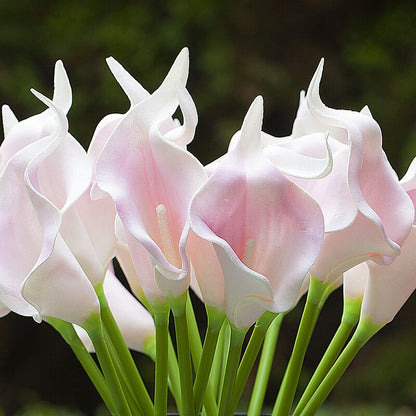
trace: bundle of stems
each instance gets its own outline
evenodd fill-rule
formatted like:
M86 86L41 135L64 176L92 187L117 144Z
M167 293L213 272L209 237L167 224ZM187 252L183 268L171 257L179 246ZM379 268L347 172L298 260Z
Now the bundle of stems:
M223 313L214 308L206 307L207 323L205 335L201 337L192 302L188 293L167 304L152 308L147 305L153 316L155 325L155 343L147 352L155 362L155 374L154 397L150 396L138 369L114 319L102 290L98 290L101 308L100 319L90 319L88 333L96 350L97 362L87 351L71 324L54 318L46 319L56 329L70 346L113 416L162 416L173 409L168 408L169 390L175 402L177 411L184 416L228 416L233 414L239 403L250 374L255 378L247 411L249 416L261 416L263 409L281 324L285 315L266 312L256 323L248 337L248 328L241 329L231 325ZM359 350L379 329L366 322L359 322L361 299L345 301L341 322L325 354L296 405L294 400L307 348L321 309L333 287L311 277L310 285L292 352L281 383L272 412L272 416L310 416L315 414ZM175 329L175 344L169 331L169 321L172 313Z

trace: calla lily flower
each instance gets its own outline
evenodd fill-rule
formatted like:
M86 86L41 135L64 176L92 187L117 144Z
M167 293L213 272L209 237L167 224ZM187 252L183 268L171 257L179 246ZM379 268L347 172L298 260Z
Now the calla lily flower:
M302 96L291 139L280 146L294 148L310 156L320 157L324 155L324 147L315 134L329 133L328 141L333 157L333 166L331 171L326 177L315 179L297 179L294 171L289 178L307 190L319 203L323 212L325 221L325 236L320 255L311 270L313 276L323 281L330 282L339 277L344 271L368 259L381 264L389 264L400 252L400 247L409 233L413 218L413 207L408 196L401 186L382 149L382 138L380 129L367 107L360 112L332 109L325 106L319 97L319 84L322 76L323 62L322 60L308 88L306 96ZM268 139L265 153L279 166L280 159L274 155L279 144L278 140L272 145Z
M109 136L97 162L96 177L98 186L113 198L122 226L123 241L128 244L134 263L138 269L138 278L143 280L140 284L145 292L146 297L150 303L161 301L167 296L176 297L185 292L189 285L188 261L185 251L185 244L189 228L187 215L190 199L206 179L206 175L200 162L185 149L185 145L193 135L196 123L196 111L192 100L185 88L185 84L188 72L188 51L182 50L162 84L155 92L133 105L127 113L121 117ZM184 115L184 126L176 126L171 117L179 105ZM123 75L120 84L129 90L132 80L126 77L124 72L120 70ZM151 263L151 273L143 273L141 269L143 263Z
M69 109L71 102L70 87L62 63L58 62L55 68L55 89L53 102L35 91L35 95L48 106L48 110L38 115L20 122L6 108L6 136L1 148L3 168L0 177L0 198L4 212L0 225L1 231L0 243L1 247L0 300L7 308L21 315L32 316L37 320L41 320L42 316L51 316L82 325L91 313L99 313L98 300L91 284L59 233L63 213L67 211L88 186L91 176L91 168L84 150L69 133L65 113Z
M258 319L265 310L280 312L288 310L296 300L305 277L318 255L323 236L323 218L318 204L301 189L287 178L263 155L261 147L261 127L263 112L263 100L258 96L251 106L245 118L237 141L193 198L190 209L191 227L193 231L189 241L189 250L199 288L206 303L224 311L231 323L238 327L247 328Z
M153 341L154 343L155 329L153 319L151 315L121 283L114 274L110 267L106 274L104 282L104 293L108 301L109 306L119 327L125 341L130 349L140 352L152 353ZM76 326L75 329L89 352L95 351L92 343L85 330Z

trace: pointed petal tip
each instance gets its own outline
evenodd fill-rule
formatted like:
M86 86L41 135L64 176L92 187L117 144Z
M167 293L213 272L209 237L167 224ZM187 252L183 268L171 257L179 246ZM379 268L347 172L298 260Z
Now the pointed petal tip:
M368 106L366 105L361 109L360 113L365 115L371 118L373 118L372 114Z
M183 48L177 56L174 62L165 79L174 78L178 79L185 85L188 77L189 67L189 52L188 48Z
M264 100L264 98L260 95L259 95L253 100L253 104L256 103L256 105L260 105L263 106ZM258 103L260 104L257 104Z
M243 122L241 130L241 138L237 146L247 150L251 148L250 153L254 148L258 148L260 145L261 136L261 132L263 117L263 96L257 96L252 103L249 108Z
M122 74L122 72L126 72L122 65L114 58L111 56L106 58L106 62L110 70L118 82L119 82L119 79L118 79Z
M116 65L120 66L120 63L113 57L111 56L106 58L106 62L111 71Z
M54 86L53 103L57 106L66 114L69 110L72 104L72 92L70 82L62 60L57 60L55 64L54 75Z
M5 104L5 105L2 106L2 115L3 125L4 135L7 135L14 126L18 123L18 119L17 118L9 106Z
M57 60L55 64L54 71L54 75L55 83L59 80L65 81L65 83L69 84L69 81L67 73L64 65L62 60Z
M9 105L5 104L3 104L2 107L2 112L3 114L8 113L6 114L13 113Z
M179 53L177 56L173 65L177 64L178 63L182 63L184 64L188 62L189 60L189 49L186 47L184 47Z
M320 81L322 77L324 65L324 58L321 58L321 59L316 69L312 79L311 82L310 87L317 85L319 86ZM309 87L308 91L309 93L309 89L310 89Z
M189 58L189 48L187 47L183 47L179 54L178 55L178 56L183 55L185 58L185 56Z
M62 60L60 59L56 61L55 66L55 70L59 69L60 70L64 69L64 65Z
M263 112L264 102L263 97L260 95L255 98L250 106L246 116L246 118L249 118L253 120L258 120L262 121L263 116Z
M320 98L319 92L319 88L323 73L324 63L324 58L321 59L313 76L310 83L306 93L306 98L307 102L311 103L315 107L319 107L324 106Z

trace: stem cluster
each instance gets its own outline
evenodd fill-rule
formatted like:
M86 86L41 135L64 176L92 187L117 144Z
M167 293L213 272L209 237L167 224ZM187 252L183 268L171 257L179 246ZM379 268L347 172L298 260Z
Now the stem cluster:
M248 409L248 416L260 416L275 354L279 331L284 315L267 312L256 322L250 337L246 341L247 329L239 329L230 323L223 312L211 307L206 308L208 322L205 336L201 338L192 303L188 294L151 307L155 325L155 350L148 353L155 361L155 375L154 396L152 400L108 306L102 287L98 286L96 290L100 301L101 311L99 315L90 316L86 321L84 327L93 343L98 360L98 365L80 340L72 324L53 318L46 319L62 336L72 349L113 416L157 416L166 415L168 411L169 389L182 416L231 416L238 405L248 379L261 352ZM341 323L308 385L295 406L293 405L306 351L321 309L333 287L311 277L309 290L294 345L273 409L272 416L305 416L314 415L360 349L381 328L366 320L360 320L361 299L345 300ZM176 344L172 342L169 330L170 314L174 320Z

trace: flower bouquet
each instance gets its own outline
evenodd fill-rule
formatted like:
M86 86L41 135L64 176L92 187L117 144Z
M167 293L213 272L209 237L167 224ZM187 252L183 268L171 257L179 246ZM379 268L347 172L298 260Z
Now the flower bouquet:
M70 346L113 416L166 416L169 389L180 415L232 416L257 357L261 356L248 409L249 416L261 414L281 322L306 293L306 300L293 349L281 385L277 387L272 416L309 416L315 414L362 346L393 318L416 287L416 235L415 228L416 162L412 163L405 177L399 181L382 150L381 130L366 106L360 112L330 109L323 104L318 93L324 63L320 63L306 93L302 93L291 136L276 138L262 131L263 98L255 98L225 154L205 167L186 149L196 133L197 111L186 86L188 71L188 49L181 51L159 88L150 95L113 57L106 62L130 101L130 109L124 114L109 114L98 124L87 153L68 131L67 113L72 103L71 87L62 62L56 62L54 94L52 100L32 89L33 94L46 105L46 111L19 122L8 106L3 106L4 140L0 148L0 271L0 314L5 315L10 311L52 324ZM300 400L293 403L306 350L319 314L328 296L342 284L344 296L342 322ZM152 398L131 355L130 348L148 354L155 362L154 394ZM201 338L188 290L192 290L204 303L207 321L206 333ZM131 290L122 285L114 273L113 260L120 264ZM169 318L173 315L175 336L169 332ZM172 118L179 107L183 121Z

